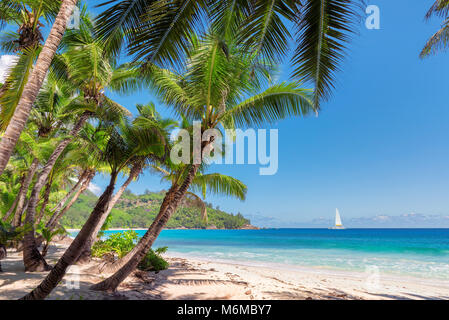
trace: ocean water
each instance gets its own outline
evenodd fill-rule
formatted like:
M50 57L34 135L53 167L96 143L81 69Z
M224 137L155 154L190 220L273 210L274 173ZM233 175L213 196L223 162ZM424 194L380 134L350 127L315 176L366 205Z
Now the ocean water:
M239 263L248 263L261 265L280 264L292 267L313 267L325 269L333 269L359 271L364 271L375 266L382 272L386 273L444 280L449 280L449 229L351 229L339 230L317 229L265 229L261 230L163 230L153 247L168 246L168 252L174 255L178 254L183 256L217 260ZM114 233L122 231L107 231L105 236ZM141 236L146 232L138 230L138 234Z

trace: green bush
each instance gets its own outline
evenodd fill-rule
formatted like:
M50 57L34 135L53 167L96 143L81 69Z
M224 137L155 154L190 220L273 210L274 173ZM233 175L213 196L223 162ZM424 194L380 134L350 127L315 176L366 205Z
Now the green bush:
M105 228L146 228L151 224L158 213L163 199L165 195L164 191L156 193L148 192L142 195L137 195L133 194L129 191L125 191L120 200L116 204L112 210L106 223ZM213 225L219 228L229 228L227 229L239 228L251 222L245 218L240 214L231 214L215 208L209 203L207 204L208 224L201 217L200 209L188 201L181 205L169 220L167 226L169 228L183 227L190 228L204 228ZM62 219L61 224L68 228L81 228L87 219L92 207L94 207L98 198L93 194L88 191L80 196L76 202Z
M162 258L161 254L166 252L167 251L167 247L162 247L160 248L159 248L154 251L151 249L138 265L138 269L145 271L152 271L159 272L159 271L167 269L169 267L169 263L164 259Z
M108 239L104 240L97 241L92 247L92 256L97 257L102 257L106 254L111 253L116 253L118 256L118 258L121 258L127 254L135 245L138 238L138 234L134 231L127 231L125 232L112 234Z
M127 231L125 232L112 234L108 239L97 241L92 247L92 256L101 258L108 254L116 253L120 259L127 254L135 245L139 235L134 231ZM167 247L162 247L155 250L151 249L138 265L138 269L145 271L153 271L158 272L166 269L169 267L169 263L160 256L167 251Z

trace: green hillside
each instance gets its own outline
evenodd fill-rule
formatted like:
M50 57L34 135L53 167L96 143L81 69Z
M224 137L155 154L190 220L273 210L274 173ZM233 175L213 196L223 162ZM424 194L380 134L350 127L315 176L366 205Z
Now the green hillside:
M166 191L162 191L157 193L150 192L140 195L136 195L127 190L123 195L112 211L108 224L108 228L148 228L156 216ZM178 209L167 224L167 228L213 228L214 226L220 229L237 229L250 224L249 220L245 218L239 213L235 215L224 212L218 208L213 208L211 204L207 204L208 221L206 224L201 218L200 209L188 201L185 201ZM90 192L88 192L82 195L62 219L62 224L67 228L80 228L84 223L91 212L98 198Z

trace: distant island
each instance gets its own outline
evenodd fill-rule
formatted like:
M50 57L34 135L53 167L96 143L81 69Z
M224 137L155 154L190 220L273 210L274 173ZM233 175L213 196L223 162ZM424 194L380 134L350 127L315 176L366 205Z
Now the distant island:
M143 194L137 195L128 190L126 190L112 211L107 221L107 228L148 228L157 214L166 191L154 192L147 191ZM206 201L208 221L206 223L201 217L200 208L191 201L186 198L177 211L168 222L166 228L169 229L259 229L251 224L250 220L244 217L241 213L234 214L225 212L214 206ZM72 229L76 229L81 228L99 198L88 190L85 194L81 195L77 201L62 219L62 224L65 228Z

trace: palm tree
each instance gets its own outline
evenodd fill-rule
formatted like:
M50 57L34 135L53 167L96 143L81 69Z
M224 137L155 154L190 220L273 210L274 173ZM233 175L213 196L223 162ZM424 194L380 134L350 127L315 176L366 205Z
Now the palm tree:
M200 208L203 220L207 222L207 207L203 200L196 193L201 193L205 200L207 192L213 194L235 197L243 201L245 199L247 188L242 182L232 177L225 175L216 173L206 174L201 173L200 170L193 179L188 191L186 193L185 198L190 200L194 204ZM101 267L101 272L114 273L133 260L138 260L145 247L148 246L148 241L152 239L151 246L156 238L155 233L159 234L160 230L155 230L157 217L152 225L134 248L122 258L110 264L106 264ZM171 189L176 189L176 187L182 184L182 180L188 172L189 167L183 164L177 165L170 163L165 168L153 165L151 168L154 172L162 175L162 179L171 183Z
M335 74L347 50L346 46L355 30L363 11L363 0L309 0L299 1L277 0L240 0L204 1L174 0L151 2L143 0L111 0L99 6L110 6L97 17L98 33L105 38L110 48L118 53L124 45L128 53L135 56L136 60L142 60L150 63L179 66L189 49L190 35L194 32L209 31L208 25L225 41L236 41L247 50L276 62L287 56L289 52L289 41L295 43L293 58L293 75L297 80L314 83L314 102L318 109L320 101L328 99L334 86ZM293 36L288 30L295 30Z
M64 207L67 202L81 187L81 186L86 178L88 173L87 169L84 169L79 175L77 182L73 185L65 195L51 211L53 213L48 222L52 222L53 225L53 221L57 219L55 218L60 214ZM41 206L41 212L38 219L37 224L41 221L44 215L45 214L42 214L43 209Z
M224 7L217 2L195 1L167 1L154 3L147 6L147 1L137 0L133 1L108 1L116 4L101 16L98 25L98 32L106 40L106 48L118 54L123 42L118 40L125 34L129 52L139 59L144 59L147 67L159 76L166 75L165 80L155 78L154 85L160 92L171 92L166 98L179 114L185 114L188 119L202 120L203 129L214 128L219 125L247 124L255 125L317 109L319 99L328 97L332 78L342 57L355 14L355 1L325 0L318 2L310 0L298 8L297 4L289 5L283 1L233 1L224 1ZM284 33L287 28L282 26L285 17L297 24L300 29L298 43L302 50L296 52L300 64L294 75L305 80L314 80L315 87L314 108L308 91L301 89L298 83L280 84L271 87L248 100L244 100L243 96L259 85L254 79L260 77L262 60L284 55L288 37ZM180 65L186 50L190 50L191 31L197 30L201 12L210 12L214 33L213 40L203 54L197 50L195 55L188 54L189 62L197 65L201 59L195 59L194 55L206 58L206 68L198 68L202 73L188 71L185 78L173 72L163 69L158 70L154 64L166 63ZM184 197L198 170L199 165L190 165L181 185L167 193L158 217L154 230L160 230ZM68 264L62 261L57 270L51 272L41 285L25 298L44 298L60 278ZM240 59L231 59L235 66L226 65L229 56L235 55L234 48L245 49L246 57L253 57L251 66L236 62ZM72 253L81 247L80 240L73 243ZM228 84L239 89L235 93L222 86ZM90 226L85 226L87 231L80 233L81 238L88 236ZM234 38L237 31L239 41L227 43L228 39ZM192 83L200 83L200 77L208 83L203 87L204 82L194 87ZM225 79L218 79L225 73L233 75ZM109 200L100 198L101 203ZM131 268L127 267L125 277ZM202 147L207 147L209 143L205 143Z
M13 115L30 74L34 63L42 47L41 44L43 40L41 29L43 27L42 20L51 21L56 16L59 6L57 1L44 0L26 1L16 1L6 0L3 6L8 22L17 26L17 32L5 32L1 38L1 46L6 53L18 53L19 56L15 63L9 71L9 75L0 91L1 117L0 130L4 131Z
M72 156L77 153L76 144L72 143L63 152L56 162L47 180L43 193L40 197L40 211L35 221L35 225L38 225L47 213L47 205L61 199L59 204L64 205L60 203L65 202L75 191L72 186L73 184L72 179L78 175L78 171L79 167L77 163L73 161L78 158ZM69 192L64 191L69 188Z
M70 161L79 165L81 172L78 181L75 185L54 209L51 218L47 221L46 226L52 230L55 228L58 222L76 201L81 194L87 189L96 172L107 172L107 167L101 159L101 151L107 140L107 132L101 126L96 128L90 124L86 124L80 134L75 147L70 156ZM73 192L74 194L70 201L64 206Z
M25 167L25 171L23 174L23 180L21 184L21 187L16 196L17 201L12 221L12 225L16 227L20 225L22 220L21 219L22 215L25 210L27 204L26 199L29 188L32 184L35 175L38 169L39 163L42 156L46 155L48 151L48 146L46 142L41 143L40 139L34 135L35 127L31 126L23 132L21 138L16 146L15 154L15 158L23 160Z
M96 172L95 169L91 168L86 170L84 177L80 177L79 184L77 183L77 187L76 191L73 196L68 203L64 206L62 210L54 212L50 219L46 222L46 228L53 230L57 225L60 220L68 211L72 206L78 199L81 194L86 191L94 177Z
M344 55L345 46L353 29L354 22L358 17L358 5L362 0L324 0L320 1L308 0L303 2L275 0L271 1L256 0L222 1L206 1L172 0L161 2L148 2L143 0L123 1L112 0L102 4L112 6L99 16L98 31L106 40L108 49L118 55L126 37L129 52L152 63L165 62L175 64L181 60L182 54L188 47L189 34L195 30L200 30L203 22L201 16L208 15L213 24L219 26L223 36L239 31L239 41L248 48L255 48L255 53L269 57L284 56L290 36L288 29L283 23L284 19L290 20L298 29L297 45L294 62L297 67L293 75L304 80L311 80L315 85L315 103L318 107L319 98L328 98L333 84L334 74ZM76 5L77 0L64 0L49 36L30 79L22 94L17 113L0 144L0 175L2 173L24 126L35 98L43 82L44 77L61 39L69 14Z
M200 121L202 132L209 129L232 128L238 125L243 126L257 126L291 116L305 115L316 110L312 101L311 91L301 88L299 83L283 83L271 85L267 84L271 69L263 60L236 43L225 44L215 33L200 39L192 37L192 46L186 64L186 69L183 75L153 65L149 73L153 87L163 101L189 122ZM201 165L193 163L183 168L179 179L168 191L161 206L159 213L141 241L133 256L111 277L91 287L95 290L114 290L132 272L151 246L194 182ZM200 154L213 142L202 142ZM266 90L260 90L263 84L267 85Z
M56 52L65 30L70 16L76 6L77 0L62 0L60 8L44 46L41 51L29 79L24 88L19 101L9 124L0 142L0 175L2 174L12 153L21 133L25 126L27 121L33 104L38 94L53 58Z
M34 124L36 134L38 141L44 141L53 142L58 139L58 135L65 134L67 130L67 126L74 122L74 114L69 112L71 104L77 102L76 92L69 82L56 78L54 74L50 72L45 83L38 96L30 115L29 124ZM53 182L56 174L54 168L51 172L46 184L40 211L37 223L39 223L45 212L45 208L48 203ZM68 168L71 167L68 161L68 166L62 167L60 166L67 164L59 160L59 168L58 175L65 175L67 178L70 174ZM61 180L63 177L59 177Z
M65 229L61 228L62 229L52 230L51 230L47 228L43 228L40 233L41 233L44 240L45 241L42 250L42 256L45 257L48 251L48 248L50 243L53 239L54 237L59 235L63 235L67 233Z
M44 280L42 284L35 289L23 299L44 299L59 282L65 274L67 267L75 262L86 247L86 244L92 236L94 232L100 228L106 217L118 174L129 165L136 156L145 156L150 154L157 157L163 157L166 151L165 142L162 138L157 125L144 128L129 125L124 119L124 123L118 128L111 130L105 149L104 147L103 158L109 163L110 169L110 181L108 186L98 200L95 207L84 225L76 237L60 259Z
M65 52L57 56L54 62L54 73L72 84L75 88L79 88L80 94L67 108L72 110L73 114L80 114L68 135L59 142L44 166L39 175L32 191L27 209L26 222L34 226L36 209L40 192L46 183L50 173L58 158L65 149L78 135L87 120L95 116L106 121L116 120L129 111L106 96L105 87L113 91L121 92L138 88L137 72L126 65L122 66L116 66L114 58L107 55L101 42L95 38L91 21L87 14L83 14L79 30L69 30L62 41ZM37 250L34 235L33 229L24 237L24 263L27 271L47 270L48 266Z
M127 179L112 198L105 213L94 231L86 243L85 247L77 262L86 262L90 260L91 254L91 247L96 240L97 236L114 206L132 181L136 179L149 164L164 160L160 156L164 152L159 148L161 147L160 140L164 147L168 140L168 136L167 132L175 126L176 122L170 119L163 119L156 110L154 104L151 103L147 105L137 105L139 116L133 122L133 126L127 126L123 128L124 136L127 140L127 143L132 150L130 152L133 156L128 160L129 168L128 178ZM155 140L150 136L154 135L160 138Z
M435 54L442 50L446 49L448 45L449 37L449 1L445 0L436 0L435 2L428 11L426 15L426 20L430 20L432 17L436 16L444 19L441 27L427 42L420 54L420 58L425 58L432 54Z
M26 198L29 188L41 161L47 158L53 152L55 139L53 139L57 133L61 134L66 128L63 126L73 120L73 114L67 111L67 107L75 100L73 88L62 81L58 80L50 73L44 86L39 94L31 114L30 120L25 131L22 134L15 151L15 158L19 157L25 161L27 165L26 172L21 188L17 194L14 212L13 225L18 226L21 220L20 218L26 208Z

